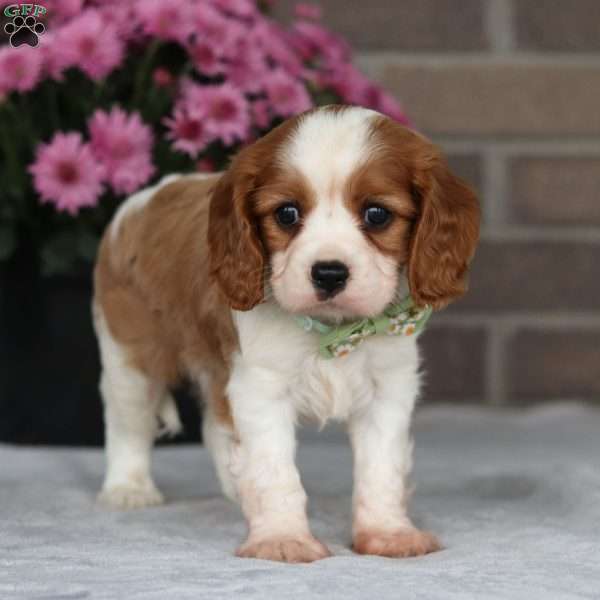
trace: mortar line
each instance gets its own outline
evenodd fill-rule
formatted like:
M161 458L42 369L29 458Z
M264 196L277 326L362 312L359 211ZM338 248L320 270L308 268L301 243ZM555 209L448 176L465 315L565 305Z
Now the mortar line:
M598 69L598 53L591 52L585 53L554 53L523 51L506 53L462 51L424 52L405 52L389 50L379 50L377 51L364 51L356 55L356 60L360 67L367 70L372 74L386 67L395 65L406 66L415 66L442 69L449 67L463 67L500 65L516 67L525 66L551 67L556 68L565 67Z
M506 159L500 148L492 146L487 146L482 153L483 171L483 187L481 200L483 212L483 222L485 226L495 232L499 226L505 225L507 221L508 175Z
M520 156L600 158L600 135L589 137L549 137L541 139L531 136L522 137L513 136L509 139L499 139L493 136L466 136L462 134L451 135L432 133L431 138L448 152L463 153L482 153L491 147L501 149L504 153Z
M496 53L505 54L511 51L515 48L514 32L514 15L513 6L511 0L488 0L485 12L485 29L491 44L492 51Z
M467 314L448 314L440 313L435 316L433 323L435 325L457 327L467 329L486 327L494 323L507 327L513 325L518 328L545 329L558 331L567 329L587 331L591 329L600 331L600 312L588 311L544 311L540 313L509 311L498 313L470 309Z

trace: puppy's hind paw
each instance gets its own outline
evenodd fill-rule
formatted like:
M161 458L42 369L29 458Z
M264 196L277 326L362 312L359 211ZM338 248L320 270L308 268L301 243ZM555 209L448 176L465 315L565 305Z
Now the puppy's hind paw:
M164 503L164 498L158 489L152 484L145 486L137 486L129 484L121 484L104 488L100 493L98 497L98 502L105 506L115 509L123 510L156 506Z

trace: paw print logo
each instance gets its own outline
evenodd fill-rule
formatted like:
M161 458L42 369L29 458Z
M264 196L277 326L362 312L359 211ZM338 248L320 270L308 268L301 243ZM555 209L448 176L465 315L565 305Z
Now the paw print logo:
M17 47L23 44L26 44L32 47L36 47L39 42L39 36L43 34L45 30L44 24L40 22L32 15L25 17L17 15L12 20L4 26L4 31L10 36L9 41L12 47Z

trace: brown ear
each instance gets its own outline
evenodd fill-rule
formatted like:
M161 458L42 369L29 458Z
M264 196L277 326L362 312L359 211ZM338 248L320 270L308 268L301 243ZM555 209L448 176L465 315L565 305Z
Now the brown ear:
M419 210L419 214L411 239L407 272L411 293L417 305L430 305L435 308L441 308L465 293L467 286L467 270L474 253L479 235L480 209L475 193L467 184L450 172L446 162L432 144L423 141L423 153L418 159L413 176L413 191Z
M211 200L208 233L211 273L229 302L230 306L237 310L249 310L262 301L264 292L264 252L252 212L251 199L256 174L253 161L248 149L241 152L234 160L230 168L220 179L213 193Z

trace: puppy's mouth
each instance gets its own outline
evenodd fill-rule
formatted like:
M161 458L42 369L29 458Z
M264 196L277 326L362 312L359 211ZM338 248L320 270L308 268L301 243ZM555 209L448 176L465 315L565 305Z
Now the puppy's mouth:
M370 317L374 314L370 311L365 312L363 308L356 306L352 299L342 293L332 297L320 299L316 294L315 302L305 307L303 313L311 316L325 318L337 322L345 320Z

